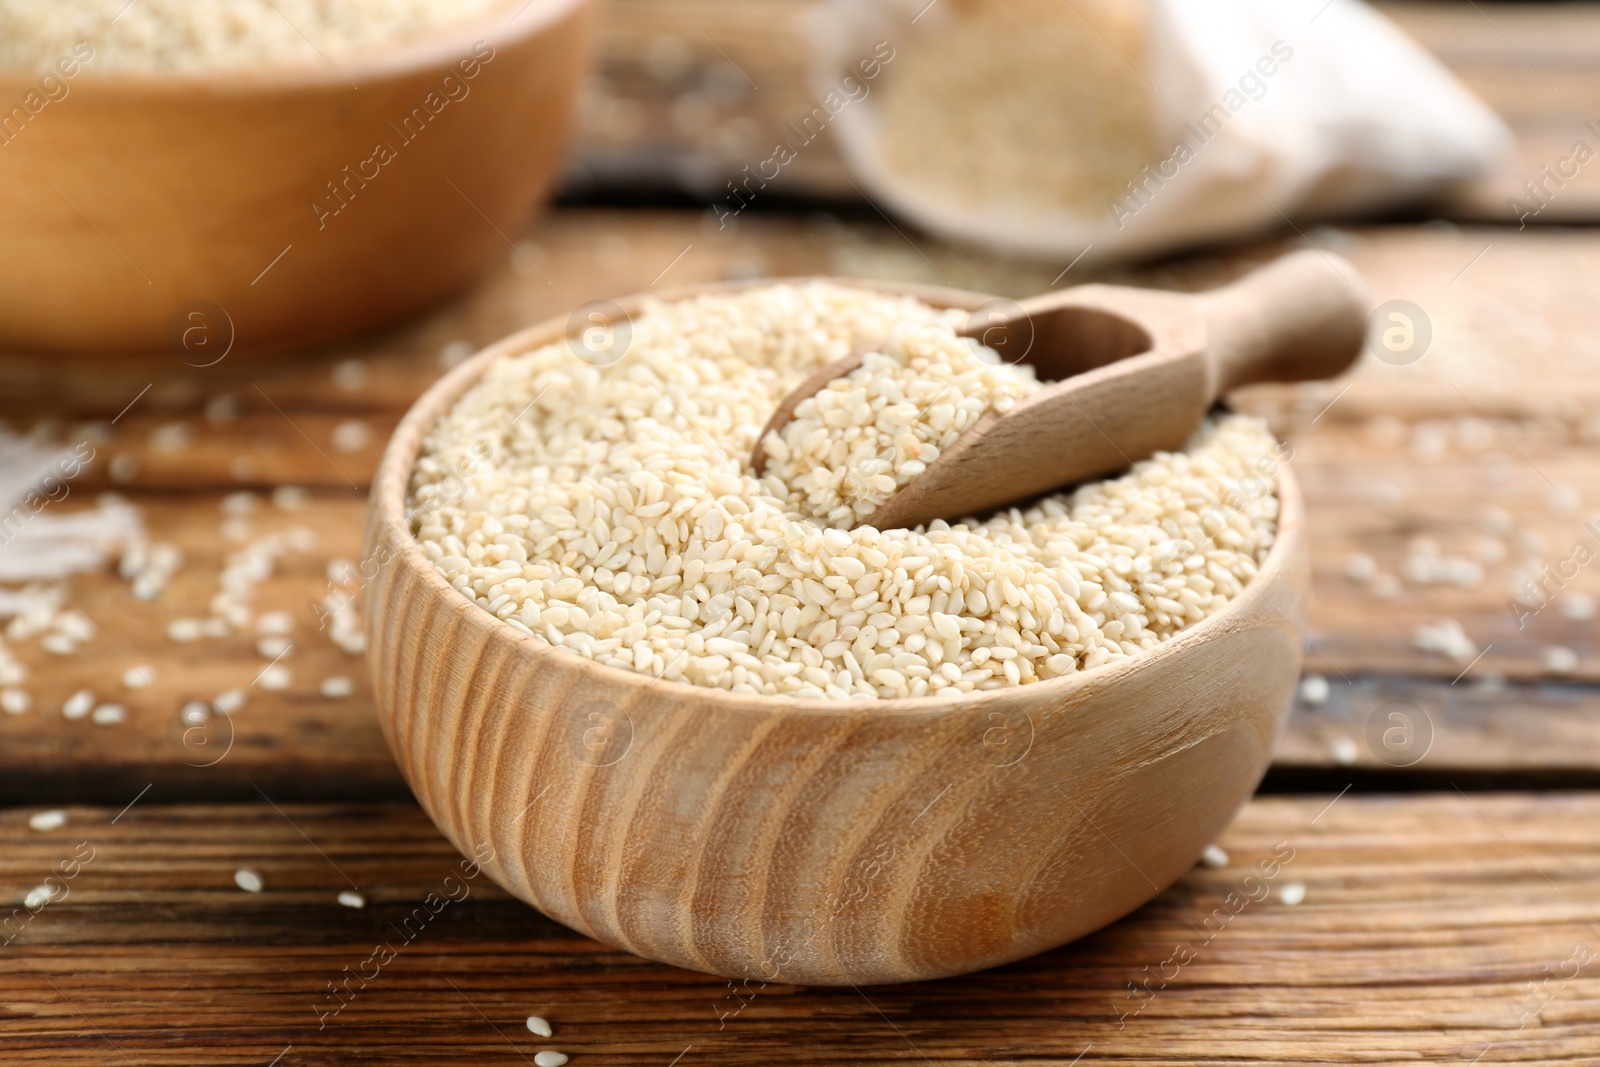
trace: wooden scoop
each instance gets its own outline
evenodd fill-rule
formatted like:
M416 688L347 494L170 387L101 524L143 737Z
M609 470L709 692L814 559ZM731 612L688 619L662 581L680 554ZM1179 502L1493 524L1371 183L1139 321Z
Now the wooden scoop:
M1048 386L1020 400L1006 414L988 413L862 523L881 529L909 528L935 520L974 515L1124 469L1156 452L1181 448L1223 393L1247 384L1312 380L1335 376L1353 364L1363 348L1370 299L1357 271L1341 257L1308 250L1286 256L1231 285L1199 295L1094 284L1014 302L996 299L976 309L962 333L997 351L1006 363L1028 362ZM788 423L801 402L860 366L865 353L857 352L824 368L785 397L757 440L752 463L759 474L767 461L762 441Z

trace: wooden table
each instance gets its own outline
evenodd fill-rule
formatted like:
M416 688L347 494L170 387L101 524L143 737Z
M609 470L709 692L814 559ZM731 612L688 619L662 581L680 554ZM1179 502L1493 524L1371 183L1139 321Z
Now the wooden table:
M1349 255L1383 299L1410 299L1433 323L1432 349L1408 367L1368 361L1348 384L1253 390L1239 400L1291 440L1311 519L1315 587L1305 668L1330 680L1327 702L1295 708L1264 788L1220 842L1230 862L1196 870L1128 919L1076 944L972 978L864 990L745 986L644 962L572 934L478 878L419 926L413 914L461 862L409 799L377 728L362 664L320 632L308 602L327 593L330 562L358 555L366 487L384 438L413 398L460 352L593 298L716 278L828 273L925 280L1018 295L1046 289L1063 264L1018 264L943 245L836 202L833 213L749 213L721 232L694 209L563 207L516 236L517 248L469 294L378 337L270 361L96 366L0 360L0 418L26 426L43 415L95 439L98 461L75 482L66 508L113 487L140 506L153 537L181 546L187 560L161 599L141 602L111 573L71 578L61 589L100 629L69 661L16 642L35 708L1 718L0 889L13 917L0 943L0 1064L523 1063L550 1047L582 1064L949 1063L1600 1063L1600 646L1593 623L1551 607L1520 619L1509 603L1517 570L1566 556L1600 510L1599 231L1506 226L1491 213L1452 207L1455 222L1331 228L1106 276L1185 289L1216 284L1305 241ZM1406 7L1407 25L1519 111L1526 153L1582 109L1580 58L1600 48L1585 7ZM290 688L272 693L252 683L267 662L244 635L175 645L164 634L173 618L202 614L236 541L297 526L314 531L315 547L285 555L255 601L295 615ZM767 69L776 100L804 92L771 54L775 2L682 0L682 12L618 0L637 20L610 31L604 69L614 90L657 33L675 32ZM1352 553L1367 553L1385 573L1423 577L1422 539L1483 568L1477 585L1403 584L1389 599L1345 575ZM173 728L179 705L239 686L248 703L200 739ZM1469 664L1417 648L1418 626L1457 621L1483 653ZM61 703L83 686L130 708L121 725L63 720ZM1545 67L1567 56L1562 94L1546 98L1516 52ZM576 165L594 170L629 155L590 131ZM52 873L67 890L31 916L19 902ZM307 489L304 509L280 510L266 496L282 483ZM225 526L224 497L255 492L255 514ZM335 429L357 421L372 431L363 448L336 449ZM794 200L837 197L822 175L795 181ZM1600 568L1583 566L1561 591L1600 594ZM1293 850L1261 900L1253 867ZM60 829L30 830L29 815L62 805L69 817ZM1545 660L1552 645L1577 653L1576 670L1555 676ZM357 678L353 697L323 698L321 680ZM154 685L124 690L127 667L149 664ZM532 1013L551 1019L556 1036L539 1040L522 1023ZM235 870L261 874L259 895L235 888ZM133 479L112 484L109 461L124 455ZM360 891L365 908L341 906L339 892ZM635 146L631 166L659 157ZM1574 195L1567 221L1587 219Z

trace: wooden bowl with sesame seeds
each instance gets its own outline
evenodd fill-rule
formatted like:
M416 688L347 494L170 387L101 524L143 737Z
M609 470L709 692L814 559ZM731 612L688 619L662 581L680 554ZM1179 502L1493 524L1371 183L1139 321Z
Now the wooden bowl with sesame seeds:
M406 314L463 286L494 257L510 254L509 241L555 180L589 53L593 0L504 0L483 15L420 42L366 50L318 65L176 72L96 69L92 50L47 73L0 70L0 246L0 347L45 354L164 355L203 367L231 352L271 350L348 335Z
M565 652L489 614L448 584L409 530L408 484L426 433L495 360L559 340L570 330L565 316L504 339L451 372L417 401L392 438L375 479L365 549L367 642L384 733L419 802L445 834L511 893L573 929L650 959L760 984L866 985L951 976L1003 964L1068 942L1127 914L1179 878L1229 823L1263 776L1299 677L1303 608L1309 584L1301 495L1286 464L1278 467L1279 533L1255 579L1219 612L1142 655L1057 679L950 699L829 700L755 696L655 679ZM993 298L953 290L854 282L969 311Z

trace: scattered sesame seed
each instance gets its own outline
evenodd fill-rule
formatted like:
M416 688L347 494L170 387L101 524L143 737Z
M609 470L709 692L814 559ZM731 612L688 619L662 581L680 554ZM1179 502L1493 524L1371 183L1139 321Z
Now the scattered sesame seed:
M285 635L292 632L294 623L293 617L289 612L283 611L266 612L256 619L255 627L258 634L267 635Z
M28 820L30 828L36 831L43 832L53 831L65 825L68 819L67 813L59 808L35 813Z
M347 359L336 364L332 373L332 378L335 385L342 390L349 391L355 391L364 387L367 381L367 371L366 364L360 359Z
M1329 699L1331 688L1327 679L1319 674L1309 674L1302 678L1299 684L1299 700L1308 707L1320 707Z
M448 343L441 350L438 357L439 366L444 369L450 369L458 365L473 354L475 347L471 342L464 340L456 340Z
M139 469L138 459L130 454L120 454L113 457L108 464L108 476L113 483L125 484L133 480Z
M264 883L262 877L255 870L247 868L239 868L234 874L235 884L242 890L252 893L259 893L264 889Z
M179 710L179 720L185 726L195 726L204 724L209 718L211 713L211 705L199 700L191 700L183 704Z
M365 907L366 901L363 895L357 892L347 890L340 892L337 896L338 903L348 908L361 909Z
M1331 747L1331 758L1336 765L1345 766L1353 765L1359 758L1359 749L1355 741L1347 737L1338 737L1333 740Z
M1576 512L1581 505L1582 499L1580 492L1576 488L1569 486L1558 486L1550 491L1547 501L1549 509L1557 515L1568 515Z
M220 524L219 532L224 540L235 543L241 543L247 541L252 537L254 528L248 520L243 518L229 518Z
M261 637L256 644L256 649L259 655L270 660L275 660L288 653L293 646L291 641L285 637L273 635Z
M368 447L371 439L371 429L361 420L346 420L335 427L330 441L337 451L349 453L358 452Z
M118 724L124 722L127 714L125 706L113 703L107 703L99 706L92 712L92 721L97 724L104 725Z
M534 1061L535 1067L564 1067L568 1062L568 1058L565 1054L551 1050L543 1050L535 1054Z
M7 688L0 691L0 708L9 714L16 715L25 713L30 709L32 702L31 696L27 691L16 688Z
M339 676L325 678L319 686L322 696L331 699L341 699L349 697L354 693L355 687L353 680L347 677Z
M246 692L241 689L230 689L220 694L212 700L212 706L219 712L225 714L231 714L241 709L246 701Z
M1230 863L1230 855L1222 848L1214 843L1206 846L1201 856L1201 863L1209 868L1218 869L1225 868Z
M132 667L125 671L122 677L122 684L128 688L141 688L149 686L154 681L155 675L154 668L148 665Z
M95 703L95 695L90 689L81 689L70 696L63 704L62 713L65 718L74 720L86 717L93 710Z
M1369 585L1370 592L1379 599L1394 599L1400 596L1403 590L1402 584L1397 576L1385 572L1375 576Z
M170 640L176 643L189 643L199 639L201 635L201 621L191 618L180 618L172 621L167 628L167 635Z
M51 886L42 884L30 890L25 896L23 902L25 907L31 911L36 911L52 900L56 892Z
M150 445L154 452L176 452L188 447L192 440L192 435L186 425L180 422L162 424L151 432Z
M253 481L259 473L259 463L255 456L248 454L239 454L230 463L230 476L236 481Z
M292 683L292 674L287 667L280 664L272 664L262 671L258 680L263 690L276 692L288 689Z
M239 414L237 400L230 394L219 394L208 399L204 409L204 414L207 421L214 424L226 423L236 420Z
M1459 622L1452 619L1445 619L1436 623L1419 626L1414 633L1414 645L1418 650L1438 653L1458 662L1469 663L1479 655L1479 647L1466 635Z
M247 517L257 511L258 499L254 493L247 491L238 491L225 495L220 503L220 509L225 516L232 517Z
M1570 621L1587 621L1595 618L1597 611L1597 602L1595 597L1587 593L1575 592L1562 593L1559 599L1561 615Z
M308 504L309 496L305 490L299 487L291 485L281 485L274 488L272 494L272 500L275 507L287 511L297 511L302 509Z
M1362 583L1369 581L1377 574L1377 564L1372 556L1363 552L1356 552L1347 557L1344 567L1344 573L1351 581Z
M1306 896L1307 888L1303 882L1288 882L1279 887L1277 895L1282 903L1289 906L1296 906L1303 902Z
M1562 646L1548 646L1543 653L1543 663L1546 670L1552 674L1567 675L1577 670L1580 660L1578 654L1572 649Z
M336 558L329 561L326 568L326 574L329 581L342 585L354 582L357 575L355 564L350 560L343 558Z
M77 649L77 642L67 635L58 633L51 633L41 639L40 646L43 650L52 654L65 656L73 654Z

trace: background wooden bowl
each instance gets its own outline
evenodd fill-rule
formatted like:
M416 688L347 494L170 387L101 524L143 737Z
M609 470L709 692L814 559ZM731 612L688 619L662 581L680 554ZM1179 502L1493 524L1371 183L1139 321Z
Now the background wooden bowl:
M306 68L154 75L96 71L92 59L66 85L67 95L40 108L0 148L0 345L13 350L56 353L171 353L203 366L231 346L240 352L324 339L366 328L409 311L465 283L494 254L510 254L507 239L549 187L560 163L578 86L585 71L592 18L591 0L531 0L510 0L483 18L421 44ZM0 73L0 105L7 109L38 88L38 74ZM380 142L391 147L393 160L373 165Z
M391 441L375 481L365 554L367 635L383 729L404 775L441 831L512 893L574 929L648 958L735 978L808 984L881 983L956 975L1018 959L1081 936L1132 910L1184 873L1233 817L1263 775L1300 672L1303 605L1309 582L1300 493L1286 467L1279 474L1279 536L1259 576L1224 611L1141 657L1078 675L959 700L827 701L750 696L656 680L577 657L503 623L450 587L423 555L405 522L405 492L422 436L494 360L560 339L569 327L556 319L501 341L439 381L410 411ZM988 298L951 290L880 286L968 310Z

